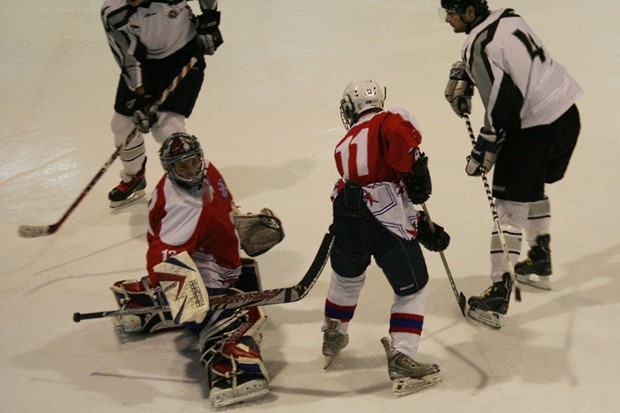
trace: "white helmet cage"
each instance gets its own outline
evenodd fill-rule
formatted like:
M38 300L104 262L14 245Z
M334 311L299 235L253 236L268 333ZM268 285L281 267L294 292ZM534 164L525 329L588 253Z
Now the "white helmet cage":
M359 118L365 112L371 110L379 111L383 109L386 92L386 88L381 88L379 84L372 80L365 80L357 82L350 82L346 87L343 93L343 96L340 102L340 109L341 117L344 127L348 130Z
M203 153L198 140L195 136L184 133L175 133L165 140L160 149L159 154L162 166L172 181L182 187L191 191L200 191L204 186L206 176L205 171L205 163ZM190 160L194 162L186 162Z

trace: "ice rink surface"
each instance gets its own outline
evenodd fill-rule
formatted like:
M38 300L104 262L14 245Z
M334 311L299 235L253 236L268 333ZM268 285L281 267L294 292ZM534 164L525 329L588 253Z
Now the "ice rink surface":
M27 240L16 236L19 224L45 225L55 223L114 151L109 125L118 72L99 21L99 0L4 2L0 16L0 282L0 412L195 412L211 410L192 338L184 333L172 333L121 343L108 319L72 322L72 313L115 309L109 286L116 280L143 276L146 246L146 199L126 208L110 210L106 193L118 183L119 164L114 164L55 235ZM445 382L417 394L395 399L392 395L380 338L387 333L392 290L374 264L350 330L351 342L330 371L323 371L320 351L322 312L330 272L328 267L308 296L296 304L267 307L269 322L264 335L263 355L272 379L272 393L259 403L233 406L226 410L278 413L355 412L617 412L620 401L617 382L620 371L620 258L618 156L620 149L618 105L620 101L620 29L616 20L620 12L618 0L583 1L490 0L491 8L511 7L526 18L551 52L579 82L586 93L578 103L584 128L565 180L547 188L552 204L553 291L545 292L523 287L523 302L512 302L502 330L494 331L462 318L438 254L425 253L432 280L418 359L440 363ZM221 0L223 45L208 61L206 80L187 129L201 140L206 156L222 171L239 204L248 212L269 206L283 219L286 240L259 259L265 289L295 284L307 268L330 222L329 194L337 175L332 156L334 146L344 133L337 110L342 91L349 81L371 78L388 87L386 106L404 106L414 113L423 128L423 149L429 156L435 192L427 205L434 219L449 231L453 241L445 254L459 290L469 297L488 287L488 248L492 219L481 181L463 173L470 143L464 123L454 115L442 96L450 66L457 60L464 38L438 19L436 0ZM147 136L149 192L162 174L153 139ZM472 117L475 127L481 123L482 106L476 98Z

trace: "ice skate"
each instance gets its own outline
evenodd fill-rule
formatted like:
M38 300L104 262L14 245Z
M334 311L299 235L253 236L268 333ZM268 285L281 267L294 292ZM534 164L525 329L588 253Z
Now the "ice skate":
M435 364L420 363L395 350L392 346L391 338L385 337L380 340L386 352L389 376L392 381L392 389L394 394L398 396L414 393L426 388L437 384L442 381L442 377L438 374L440 370L439 366Z
M110 201L110 208L116 208L135 201L145 196L146 179L145 178L145 170L146 158L139 172L128 182L122 181L113 189L109 193L108 197Z
M511 291L512 291L512 281L509 273L504 273L502 281L496 282L486 290L479 296L473 296L468 299L469 308L467 312L468 316L493 328L497 329L501 328L501 316L506 314L508 309Z
M348 334L344 334L338 331L337 329L341 322L340 320L329 318L327 321L327 327L323 334L323 339L322 352L324 356L324 369L326 369L330 366L337 355L341 350L345 348L349 341Z
M537 245L533 246L527 253L527 257L524 261L518 262L515 266L516 279L521 283L545 290L550 290L549 276L552 272L550 249L550 234L540 236L536 239ZM531 277L538 276L535 278Z
M246 374L241 375L233 378L225 378L221 377L215 380L209 394L209 399L215 408L222 407L241 402L247 402L259 399L269 392L269 388L267 380L259 375L253 377Z

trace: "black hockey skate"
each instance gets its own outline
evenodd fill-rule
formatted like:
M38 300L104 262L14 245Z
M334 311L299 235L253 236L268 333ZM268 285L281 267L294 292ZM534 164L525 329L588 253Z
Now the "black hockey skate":
M515 264L515 272L517 281L524 284L530 285L534 287L550 291L549 276L552 272L550 249L550 234L546 234L536 238L537 245L533 246L528 252L525 260ZM537 275L539 280L531 279L531 275Z
M486 290L479 296L471 296L468 300L469 307L468 312L468 316L493 328L497 329L501 328L501 316L506 314L509 306L510 296L512 289L512 281L509 273L504 273L502 281L496 282Z
M110 201L110 208L116 208L135 201L143 197L144 197L146 184L145 173L145 169L146 159L145 159L139 172L128 182L121 181L115 188L110 191L108 197Z

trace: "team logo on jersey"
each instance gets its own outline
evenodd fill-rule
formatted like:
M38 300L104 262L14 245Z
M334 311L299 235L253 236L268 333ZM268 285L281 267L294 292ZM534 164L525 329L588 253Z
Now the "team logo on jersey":
M223 180L221 179L219 179L217 183L217 186L218 190L223 198L226 199L228 198L228 190Z

